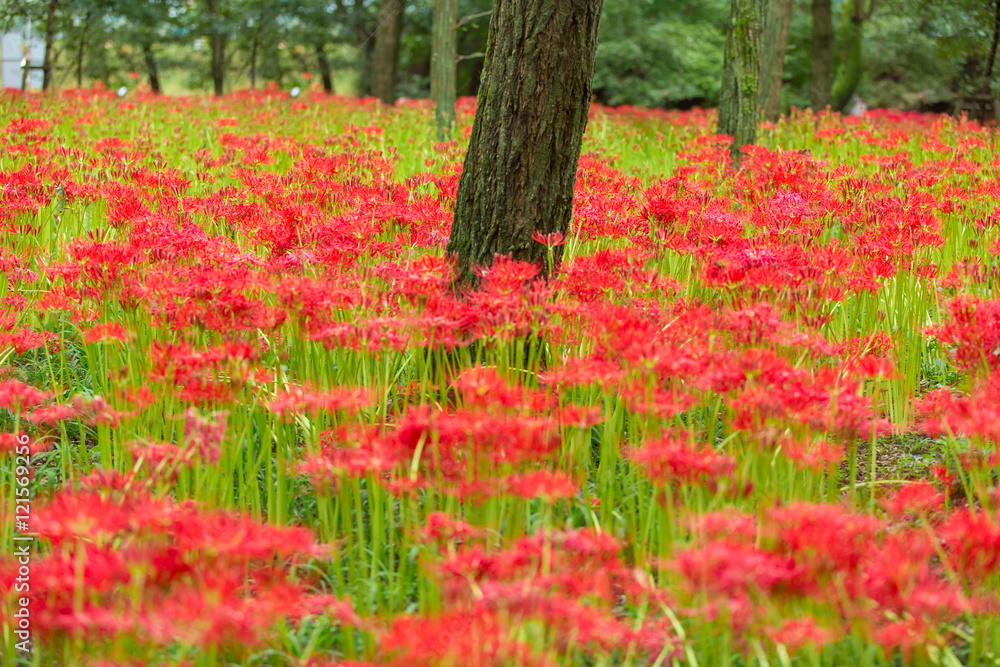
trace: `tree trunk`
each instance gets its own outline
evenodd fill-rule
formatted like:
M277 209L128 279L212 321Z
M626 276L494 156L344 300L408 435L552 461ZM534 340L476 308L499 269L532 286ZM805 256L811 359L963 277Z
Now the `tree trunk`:
M599 22L603 0L495 0L489 32L485 66L472 132L459 185L453 224L446 251L457 259L457 285L477 285L476 267L490 267L496 255L508 255L517 260L532 262L546 275L548 248L532 238L534 234L566 234L571 220L575 180L591 98ZM561 258L561 246L553 248L554 264Z
M255 32L251 47L250 66L250 74L251 88L256 89L256 75L257 57L260 38L260 29L259 24Z
M145 43L142 46L143 55L151 89L154 94L160 94L161 88L158 70L158 66L153 49L151 44Z
M395 100L395 82L398 60L398 54L401 35L404 4L404 0L383 0L380 12L379 24L376 33L372 68L373 72L372 94L387 104L393 104Z
M718 133L733 137L730 152L734 167L738 165L742 154L742 147L755 142L758 116L760 61L760 28L763 0L732 0L730 24L725 45L722 87L720 96Z
M832 85L831 106L835 111L842 111L850 101L859 83L863 73L862 42L863 28L862 24L849 18L845 23L844 38L844 58L837 69L836 76Z
M812 0L812 44L810 90L810 105L814 111L821 111L830 106L833 77L834 34L832 16L832 0Z
M850 101L862 77L864 68L862 48L863 42L863 24L870 18L874 8L875 0L852 0L845 6L844 23L844 56L833 81L831 105L834 110L842 111Z
M1000 41L1000 0L996 0L995 5L995 17L991 45L987 61L987 65L985 75L985 87L987 94L990 90L991 81L998 45Z
M323 88L327 94L331 94L333 90L332 74L328 59L325 52L325 44L316 44L315 49L318 65L320 71Z
M792 0L767 0L761 57L760 92L759 99L761 118L774 123L780 117L784 59L787 46L792 6Z
M219 24L219 0L206 0L210 25L211 61L211 71L215 96L221 96L224 92L225 62L225 44L224 35Z
M55 32L56 28L55 23L56 10L58 5L58 0L50 0L48 7L47 15L45 41L45 52L43 60L43 91L48 91L52 85L54 79L53 64L53 49Z
M431 97L435 104L435 116L438 141L444 141L450 131L455 119L457 60L457 14L458 4L457 0L435 0L432 33Z
M87 11L81 29L80 37L78 45L76 76L76 82L77 88L82 88L83 70L83 63L87 32L91 15L90 11Z

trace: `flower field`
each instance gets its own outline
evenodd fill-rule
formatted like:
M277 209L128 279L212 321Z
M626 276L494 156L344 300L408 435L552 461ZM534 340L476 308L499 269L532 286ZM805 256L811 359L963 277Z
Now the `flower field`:
M395 106L310 93L296 100L274 90L238 93L219 100L117 96L95 89L53 97L0 95L0 665L173 666L691 666L996 665L1000 662L1000 148L995 130L946 117L871 113L860 119L803 112L761 129L761 143L735 172L712 113L592 108L568 235L535 239L565 254L552 280L533 280L539 268L498 258L474 292L454 294L445 250L474 100L462 100L452 141L434 142L431 107L420 101Z

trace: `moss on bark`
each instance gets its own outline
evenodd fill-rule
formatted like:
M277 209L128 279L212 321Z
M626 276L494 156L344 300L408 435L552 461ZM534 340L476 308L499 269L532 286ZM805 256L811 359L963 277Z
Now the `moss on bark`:
M725 48L722 87L720 96L718 133L728 135L734 139L731 145L731 155L734 165L738 164L742 154L742 147L755 142L758 117L759 78L760 72L760 29L763 10L763 0L732 0L730 22Z

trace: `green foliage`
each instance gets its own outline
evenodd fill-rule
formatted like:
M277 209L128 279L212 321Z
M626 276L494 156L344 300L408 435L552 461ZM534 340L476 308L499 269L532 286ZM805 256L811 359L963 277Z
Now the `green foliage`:
M861 93L877 105L932 108L936 105L949 104L964 96L985 92L988 86L985 80L986 63L993 34L992 30L995 8L994 0L897 0L879 5L871 23L865 43L866 78Z
M872 107L947 110L960 99L997 89L997 74L990 83L985 78L995 15L995 0L879 0L870 19L864 23L861 54L864 72L856 93ZM674 108L718 105L729 0L605 0L594 88L600 102ZM168 93L207 90L210 86L207 2L203 0L60 0L55 18L55 84L60 87L101 82L108 87L135 86L133 72L150 81L152 69L159 69ZM226 38L227 90L273 82L284 88L320 86L325 68L332 74L334 93L365 93L380 0L219 0L219 26ZM430 32L433 16L431 0L407 1L397 81L400 96L418 98L429 96ZM493 1L460 0L458 16L458 95L474 95L478 87ZM784 70L783 109L808 106L811 25L809 0L794 0ZM0 4L0 29L22 25L29 17L35 33L44 34L49 0L3 0ZM845 62L847 20L836 19L835 68ZM849 1L835 0L834 15L842 18Z
M682 5L656 0L636 3L631 0L609 0L605 6L594 87L598 99L609 104L638 104L650 106L709 106L717 103L725 37L728 2L717 0Z
M865 58L868 76L862 94L871 106L929 107L941 103L949 104L955 97L951 85L956 66L954 56L948 56L933 37L920 31L921 17L904 14L890 14L878 17L868 31Z

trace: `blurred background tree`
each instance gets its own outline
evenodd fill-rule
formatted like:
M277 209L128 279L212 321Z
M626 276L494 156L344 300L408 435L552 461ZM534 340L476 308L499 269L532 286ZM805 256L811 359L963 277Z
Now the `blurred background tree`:
M227 91L270 84L286 89L311 87L339 94L378 95L386 100L430 97L435 5L452 7L436 0L3 0L0 4L0 28L24 27L28 19L35 34L51 37L49 84L58 88L94 84L136 86L136 77L151 89L171 93ZM1000 29L1000 0L766 0L764 23L765 37L761 52L760 102L762 119L772 119L792 107L845 108L855 94L873 107L951 112L988 103L998 95L996 45ZM731 0L605 0L594 86L595 98L602 103L685 109L718 105ZM456 0L454 85L458 96L476 94L482 69L492 0ZM380 33L385 49L378 51Z

